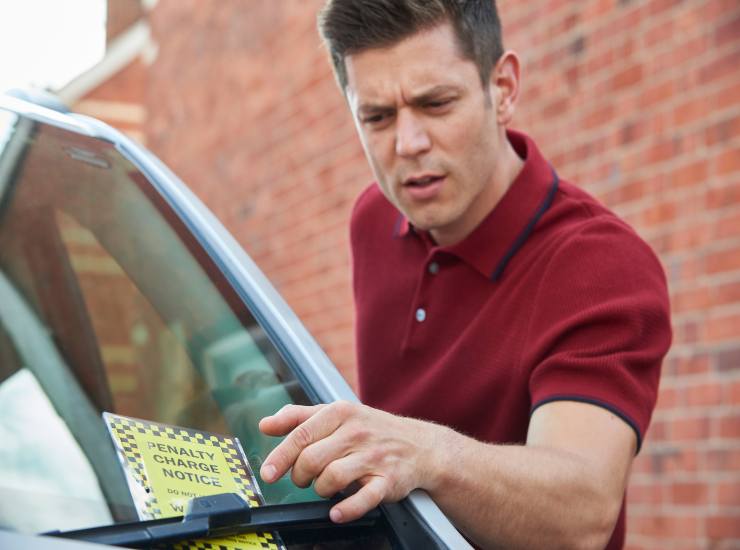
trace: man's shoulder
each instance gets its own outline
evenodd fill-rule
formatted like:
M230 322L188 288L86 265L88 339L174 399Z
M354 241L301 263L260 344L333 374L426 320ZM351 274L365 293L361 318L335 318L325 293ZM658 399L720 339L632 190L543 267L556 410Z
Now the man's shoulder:
M550 266L558 266L558 271L563 271L563 263L568 264L578 271L578 277L605 277L615 284L620 277L629 275L632 280L638 272L651 277L657 275L660 280L664 277L664 271L655 251L635 230L630 224L580 187L565 181L560 185L558 196L538 228L538 256Z
M560 242L572 239L584 233L603 230L618 238L624 238L629 242L638 241L647 246L647 245L629 224L605 205L582 188L567 181L561 181L558 190L558 196L543 219L543 223L540 228Z

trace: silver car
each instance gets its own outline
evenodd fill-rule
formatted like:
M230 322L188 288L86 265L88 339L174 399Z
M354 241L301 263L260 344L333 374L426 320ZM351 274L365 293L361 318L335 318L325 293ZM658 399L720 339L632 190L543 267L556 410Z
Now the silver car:
M0 548L89 548L101 543L143 547L181 540L151 538L150 522L141 520L101 413L106 412L237 437L254 471L278 441L260 434L256 421L289 403L310 404L357 398L313 339L245 252L194 195L153 155L101 122L0 95ZM260 484L266 512L261 528L275 530L287 548L470 548L426 494L417 491L399 504L384 505L362 520L345 527L328 521L328 505L311 489L299 489L287 478L272 485ZM250 531L248 520L222 520L219 533ZM169 520L174 529L193 527L187 514Z

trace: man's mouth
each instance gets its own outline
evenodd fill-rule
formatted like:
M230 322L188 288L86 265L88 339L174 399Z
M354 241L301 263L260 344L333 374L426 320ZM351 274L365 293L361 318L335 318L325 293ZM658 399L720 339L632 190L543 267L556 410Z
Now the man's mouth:
M409 198L415 201L429 201L437 198L442 190L443 183L446 177L445 175L429 174L426 174L407 178L403 182L403 188Z
M403 185L407 187L414 187L421 188L429 186L443 179L444 176L434 175L427 175L429 176L414 177L408 178L404 181Z

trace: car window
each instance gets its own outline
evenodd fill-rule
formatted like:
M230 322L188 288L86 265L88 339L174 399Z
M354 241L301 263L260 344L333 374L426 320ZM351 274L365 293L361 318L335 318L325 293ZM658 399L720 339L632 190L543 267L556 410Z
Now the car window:
M289 403L311 403L308 395L269 338L214 264L137 168L109 143L0 111L0 527L23 532L76 529L137 518L118 460L100 414L104 411L238 437L255 472L277 441L258 432L257 420ZM273 485L260 485L267 504L318 499L312 489L298 489L287 478ZM369 547L387 547L387 538L371 531L354 534L349 540L365 540ZM348 544L346 535L331 535L339 546ZM313 543L296 536L294 547Z

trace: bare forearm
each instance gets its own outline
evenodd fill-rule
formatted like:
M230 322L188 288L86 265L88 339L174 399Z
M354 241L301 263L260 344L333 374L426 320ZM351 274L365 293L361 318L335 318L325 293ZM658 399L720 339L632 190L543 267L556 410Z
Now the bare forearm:
M530 418L526 446L502 446L482 443L437 424L397 416L359 404L339 402L328 405L287 407L260 422L263 433L288 436L267 456L259 473L271 484L290 470L293 481L302 488L313 482L317 494L329 497L357 482L359 489L332 507L331 518L338 523L357 519L382 501L399 501L415 488L425 489L458 527L478 545L488 548L603 548L608 541L618 514L636 441L632 428L605 408L577 402L552 402L537 408Z
M434 476L427 489L440 507L469 538L485 548L603 548L607 543L619 511L621 500L614 497L614 489L606 486L590 468L588 461L573 453L544 447L487 445L440 426L434 426L439 452L435 459Z

